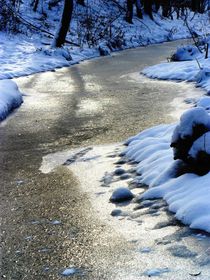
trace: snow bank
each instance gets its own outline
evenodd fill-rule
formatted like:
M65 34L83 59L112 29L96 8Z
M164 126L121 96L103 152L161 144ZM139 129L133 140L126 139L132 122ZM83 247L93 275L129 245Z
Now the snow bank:
M128 158L137 162L137 172L138 174L137 179L139 183L147 184L149 188L146 192L141 195L139 199L146 199L163 198L169 205L169 210L176 213L176 218L193 228L204 230L210 232L210 205L209 201L210 197L210 172L203 176L199 176L192 173L187 173L176 178L174 175L176 169L180 162L180 160L173 161L173 153L170 145L174 129L176 127L175 123L170 125L161 125L147 130L128 140L127 142L128 146L125 151L125 153ZM202 136L195 141L190 151L191 156L196 156L197 151L203 149L203 147L210 150L209 144L203 145L204 140L210 143L210 131L205 135L205 140ZM201 99L199 104L204 106L209 106L209 98L205 97L204 99ZM187 113L185 113L183 118L185 119Z
M172 55L172 59L176 61L174 62L163 63L145 68L142 73L151 78L155 78L165 80L179 80L183 81L196 82L197 86L203 87L210 95L210 58L205 59L205 52L201 53L199 51L196 47L192 45L187 46L182 46L178 48L176 52Z
M15 82L14 82L10 80L0 80L0 120L1 120L5 119L10 112L16 108L20 106L23 101L22 96Z

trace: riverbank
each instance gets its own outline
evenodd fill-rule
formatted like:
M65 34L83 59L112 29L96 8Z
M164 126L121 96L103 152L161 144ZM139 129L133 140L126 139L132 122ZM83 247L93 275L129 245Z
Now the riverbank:
M154 15L154 21L145 15L143 20L141 20L134 18L134 24L128 24L124 19L123 14L114 24L117 26L112 28L120 28L122 35L120 46L109 48L109 42L105 40L101 40L94 46L90 48L87 43L83 43L80 47L66 45L65 47L58 49L54 49L50 47L52 40L41 33L35 33L28 37L22 34L13 35L0 32L1 55L0 58L0 79L5 79L29 75L34 73L52 70L63 67L70 66L85 60L100 56L100 48L104 50L106 54L111 54L112 52L154 44L186 38L192 38L187 26L182 18L176 19L175 14L173 20L166 18L164 18L158 13ZM208 30L208 14L196 14L189 12L188 17L190 24L190 28L198 35L205 35ZM77 25L77 21L73 18L71 25L71 36L67 38L73 42L78 42ZM52 30L49 30L53 33L56 27L54 22L51 19L48 23ZM203 25L205 25L206 29L204 34Z

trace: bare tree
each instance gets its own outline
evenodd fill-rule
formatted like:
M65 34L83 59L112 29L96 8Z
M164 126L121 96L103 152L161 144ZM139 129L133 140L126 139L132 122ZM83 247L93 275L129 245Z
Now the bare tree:
M144 11L148 16L149 14L149 16L153 21L152 7L153 1L151 0L144 0Z
M133 22L132 23L133 15L133 0L127 0L127 7L126 16L126 20L127 22L132 24Z
M36 12L39 4L39 0L34 0L33 3L33 11Z
M85 4L84 0L77 0L77 3L83 6L85 6Z
M52 45L54 47L60 47L65 43L65 39L68 31L72 16L73 8L73 0L65 0L64 5L62 16L60 21L58 29L54 37Z
M141 4L141 0L127 0L127 4L126 19L127 22L132 24L133 22L132 23L133 15L133 7L134 3L136 5L137 17L141 18L142 19L143 17L141 7L142 9Z

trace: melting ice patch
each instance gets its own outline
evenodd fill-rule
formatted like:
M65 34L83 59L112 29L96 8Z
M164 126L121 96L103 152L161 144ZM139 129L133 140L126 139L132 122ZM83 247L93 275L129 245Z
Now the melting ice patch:
M155 269L150 269L144 272L144 274L148 276L149 277L155 276L159 276L164 273L170 272L170 269L168 268L153 268Z

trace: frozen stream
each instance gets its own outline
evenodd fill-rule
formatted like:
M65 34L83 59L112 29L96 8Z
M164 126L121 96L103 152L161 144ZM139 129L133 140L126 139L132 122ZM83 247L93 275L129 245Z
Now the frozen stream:
M101 187L99 182L105 171L112 172L116 158L110 157L120 146L107 146L107 144L118 143L146 128L156 124L173 122L188 105L183 102L185 98L195 98L203 94L202 90L194 88L192 84L152 81L138 74L144 67L164 60L180 42L179 41L119 52L110 57L87 61L72 67L16 79L21 90L25 92L24 103L20 109L6 121L2 123L0 131L0 156L1 162L0 175L2 179L0 211L1 215L2 262L1 275L7 279L62 279L62 272L67 268L72 268L68 271L73 279L109 280L126 279L147 279L149 275L158 275L164 279L193 279L197 273L196 279L209 279L208 268L210 261L208 255L208 237L189 231L177 224L160 226L167 218L166 212L162 212L160 216L146 214L139 218L139 223L132 221L133 217L122 218L110 217L113 205L104 204L108 199L110 191L100 198ZM73 154L77 154L84 147L91 147L87 154L73 166L61 165ZM128 232L122 233L128 225ZM128 204L126 211L132 210ZM153 229L158 223L160 228ZM184 251L189 253L186 258ZM46 165L42 165L44 159Z

